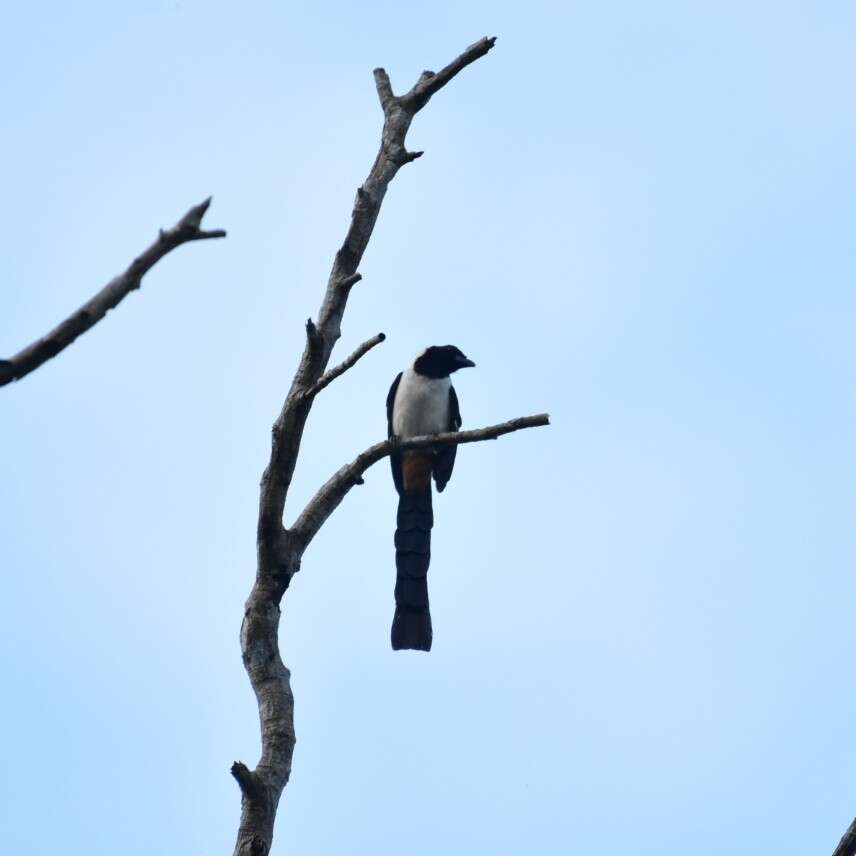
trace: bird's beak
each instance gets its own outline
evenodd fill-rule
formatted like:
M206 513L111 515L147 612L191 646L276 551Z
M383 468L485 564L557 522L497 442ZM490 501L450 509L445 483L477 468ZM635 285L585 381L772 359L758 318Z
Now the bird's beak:
M467 358L463 358L459 363L459 367L463 368L466 367L475 367L476 364L471 360Z

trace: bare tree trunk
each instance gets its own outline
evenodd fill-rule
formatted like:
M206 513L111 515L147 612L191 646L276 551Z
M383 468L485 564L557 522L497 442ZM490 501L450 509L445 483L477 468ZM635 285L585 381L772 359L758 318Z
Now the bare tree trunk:
M463 68L488 53L496 39L483 37L437 74L426 70L406 95L394 96L387 72L379 68L373 72L384 118L380 150L365 182L358 188L345 241L336 254L317 320L306 321L306 341L303 354L282 408L272 430L271 456L261 481L257 538L257 575L245 608L241 632L242 657L258 702L262 748L261 757L254 771L237 761L231 770L241 789L241 817L234 854L238 856L266 856L270 850L278 802L290 776L295 738L290 674L278 653L279 604L293 576L300 568L303 553L313 536L369 466L398 449L490 439L515 430L547 424L547 416L529 417L475 431L409 439L403 444L388 439L369 448L350 464L341 468L316 494L289 530L282 525L285 503L298 457L303 430L315 396L385 338L381 333L366 341L344 363L325 373L334 346L338 338L350 290L361 278L357 270L373 230L388 186L400 168L423 154L406 150L405 138L414 115Z

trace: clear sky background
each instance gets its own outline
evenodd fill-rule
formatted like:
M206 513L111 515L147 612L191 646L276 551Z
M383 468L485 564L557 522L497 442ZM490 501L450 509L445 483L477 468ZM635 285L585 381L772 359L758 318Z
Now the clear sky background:
M392 184L349 305L336 359L379 330L389 339L322 395L312 414L286 518L339 466L385 433L384 401L391 378L426 344L456 343L479 364L455 378L467 428L547 409L554 425L460 450L454 480L437 503L430 584L436 641L430 656L390 651L395 495L385 463L371 470L314 542L285 600L280 645L293 674L298 742L277 825L274 854L685 854L801 854L830 853L856 810L853 658L856 647L855 447L856 7L850 2L654 2L415 3L15 3L5 10L0 43L4 207L0 213L0 356L14 353L78 306L196 201L215 195L206 225L229 229L228 240L186 245L161 262L116 311L54 361L0 393L0 599L2 603L0 829L10 854L231 853L240 803L228 765L258 760L257 709L239 657L238 628L253 576L257 488L277 414L359 186L375 157L382 119L370 71L383 64L400 91L483 35L498 35L497 47L437 95L412 125L408 145L427 152Z

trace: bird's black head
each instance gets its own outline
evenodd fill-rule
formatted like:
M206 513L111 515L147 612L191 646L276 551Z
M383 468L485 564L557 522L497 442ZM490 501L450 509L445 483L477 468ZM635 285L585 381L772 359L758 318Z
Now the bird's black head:
M468 359L457 347L450 345L444 346L430 346L414 361L414 369L417 373L430 378L444 378L461 368L475 366L474 362Z

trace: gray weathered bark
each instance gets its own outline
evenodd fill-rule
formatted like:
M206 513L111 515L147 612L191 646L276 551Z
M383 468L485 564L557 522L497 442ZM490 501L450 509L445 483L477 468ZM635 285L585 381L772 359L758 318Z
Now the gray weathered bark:
M516 418L503 423L478 429L402 439L392 438L375 444L359 454L355 460L339 469L317 492L309 502L291 528L292 537L305 549L351 488L362 483L362 475L371 466L392 453L421 448L457 444L463 444L498 438L505 434L527 428L549 425L549 414L539 414L533 416Z
M406 151L405 137L414 116L438 90L469 64L486 54L494 46L495 38L484 38L467 48L458 58L437 73L425 71L407 94L395 96L385 70L376 68L374 75L384 120L380 149L366 181L358 188L345 240L335 256L317 321L307 320L304 351L280 413L273 426L270 459L261 479L257 539L257 569L255 582L246 603L241 632L242 657L258 702L262 746L261 757L254 771L238 761L231 768L241 791L241 815L234 856L266 856L270 850L277 805L290 776L295 739L290 675L278 651L279 604L294 574L300 569L303 553L312 537L368 467L397 448L469 442L496 437L509 431L546 424L546 416L530 417L476 431L411 439L397 446L389 440L374 445L341 470L323 486L289 530L282 525L286 499L298 457L302 435L315 396L385 338L381 333L367 341L340 365L325 373L340 328L350 290L362 277L356 272L373 230L388 186L400 168L423 153Z
M123 300L131 291L140 287L142 277L162 258L178 246L191 241L225 237L225 230L201 230L201 222L211 202L210 197L200 204L191 208L177 224L169 229L160 231L156 240L121 274L116 277L74 313L47 334L7 360L0 360L0 386L22 378L67 347L78 337L92 327Z

